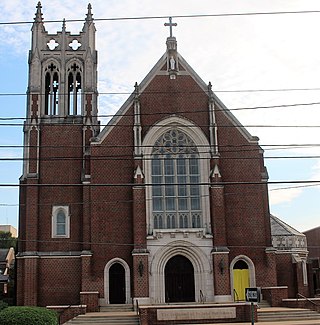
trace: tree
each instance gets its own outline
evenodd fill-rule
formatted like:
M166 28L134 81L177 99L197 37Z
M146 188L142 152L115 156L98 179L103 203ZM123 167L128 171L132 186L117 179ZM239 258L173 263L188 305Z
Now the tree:
M16 251L17 239L17 238L12 237L12 236L11 232L0 231L0 248L8 248L13 247Z

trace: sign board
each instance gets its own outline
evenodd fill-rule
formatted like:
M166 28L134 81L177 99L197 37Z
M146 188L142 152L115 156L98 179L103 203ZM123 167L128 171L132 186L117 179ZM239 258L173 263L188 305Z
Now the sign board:
M261 294L261 288L257 288L258 287L254 288L247 288L245 289L245 293L246 301L249 302L256 302L256 303L260 302Z

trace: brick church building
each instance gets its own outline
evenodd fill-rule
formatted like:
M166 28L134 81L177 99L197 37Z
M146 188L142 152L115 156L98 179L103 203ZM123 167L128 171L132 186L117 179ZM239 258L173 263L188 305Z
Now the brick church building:
M308 295L306 275L306 243L302 241L291 242L291 248L273 238L267 186L268 177L258 139L247 131L213 92L211 85L204 82L177 50L177 40L172 34L172 22L168 23L170 34L166 41L165 52L141 83L135 85L133 92L104 128L100 128L98 110L96 31L90 4L87 13L82 31L78 34L68 32L64 21L60 32L51 35L45 30L41 6L39 2L32 28L32 42L29 57L29 78L27 94L27 112L24 130L24 164L20 184L19 253L17 257L17 289L19 305L75 305L89 301L95 304L159 304L181 302L231 302L245 300L245 287L259 287L270 295L294 296L298 292ZM277 218L271 219L276 229L281 229Z

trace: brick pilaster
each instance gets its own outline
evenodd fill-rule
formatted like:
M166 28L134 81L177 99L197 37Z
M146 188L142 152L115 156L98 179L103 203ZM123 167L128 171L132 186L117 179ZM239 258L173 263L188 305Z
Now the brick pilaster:
M224 248L220 247L219 250L221 251L212 252L213 261L213 265L214 275L213 273L214 281L214 292L215 296L229 296L231 291L230 290L230 282L229 259L229 251L226 247Z

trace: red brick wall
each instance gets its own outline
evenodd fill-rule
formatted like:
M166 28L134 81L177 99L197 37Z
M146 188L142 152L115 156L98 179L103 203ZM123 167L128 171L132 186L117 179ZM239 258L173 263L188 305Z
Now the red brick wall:
M215 295L229 295L230 293L230 273L228 267L229 262L228 259L228 254L224 253L225 254L220 254L216 253L212 255L213 259L213 279L214 283Z
M80 302L81 280L81 264L80 258L39 258L38 289L39 294L38 303L39 306L54 305L78 305Z
M309 253L309 258L320 258L320 227L318 227L305 232L303 233L307 236L307 241Z
M41 145L40 156L41 162L39 176L39 182L42 184L63 184L58 186L49 186L41 187L39 194L39 202L41 202L39 209L39 217L38 228L40 229L38 238L40 251L58 251L81 250L82 234L81 230L82 226L82 186L62 186L65 184L81 184L82 160L83 155L82 140L82 125L51 124L41 126ZM70 214L70 239L51 238L52 228L52 223L51 219L52 213L52 205L68 205Z
M284 286L282 287L270 287L262 288L262 293L263 299L268 301L268 302L272 307L283 306L283 302L282 304L283 299L287 299L288 297L288 287Z
M81 305L85 305L87 306L86 311L89 312L98 312L99 310L99 292L82 292L81 291L80 296Z
M288 286L288 297L295 297L297 293L297 288L296 273L295 266L292 262L292 259L291 254L278 254L277 256L276 254L277 266L277 281L279 286Z
M135 297L148 297L149 295L149 281L148 260L148 255L135 255L133 258L133 268L132 273L134 286L133 287L134 291L132 296Z

